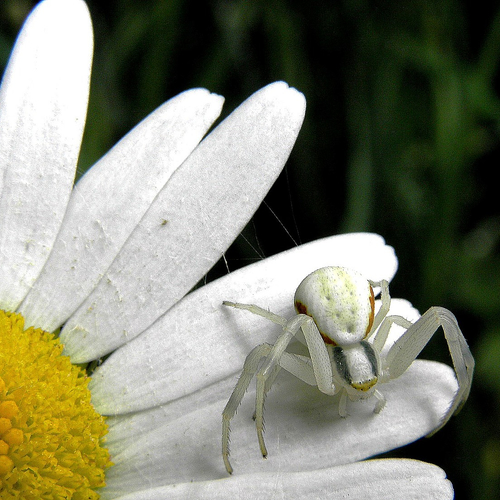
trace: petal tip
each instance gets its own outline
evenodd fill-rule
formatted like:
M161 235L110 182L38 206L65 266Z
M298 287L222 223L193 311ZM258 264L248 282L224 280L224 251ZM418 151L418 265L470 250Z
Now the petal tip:
M44 0L37 5L30 14L30 18L38 18L42 17L44 23L52 21L57 22L63 15L66 19L70 16L76 20L91 26L91 19L89 10L87 4L82 0Z
M304 94L284 81L278 81L270 84L266 86L263 90L266 90L287 99L291 104L295 104L297 107L301 107L305 109L306 101Z

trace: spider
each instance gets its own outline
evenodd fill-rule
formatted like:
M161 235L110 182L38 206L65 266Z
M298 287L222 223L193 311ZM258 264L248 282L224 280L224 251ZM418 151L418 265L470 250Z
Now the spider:
M241 375L222 413L222 454L227 473L232 474L233 470L229 460L229 445L230 423L254 375L256 376L256 402L254 416L260 450L264 459L268 456L263 435L263 418L265 398L281 368L328 395L334 395L340 392L339 413L342 418L347 416L347 398L354 401L375 396L374 413L380 413L387 401L376 385L400 378L441 326L448 345L458 382L458 389L450 406L437 427L429 435L433 434L444 426L453 414L458 413L469 396L474 366L474 360L454 315L447 309L433 306L413 324L401 316L388 315L391 300L387 280L371 281L352 269L340 267L324 267L309 274L298 286L294 299L297 316L287 319L255 305L223 301L223 305L249 311L282 326L282 332L274 345L265 343L254 348L246 358ZM382 354L392 324L403 326L406 330L387 352ZM309 357L285 351L295 336L308 348ZM381 289L381 306L375 315L374 286Z

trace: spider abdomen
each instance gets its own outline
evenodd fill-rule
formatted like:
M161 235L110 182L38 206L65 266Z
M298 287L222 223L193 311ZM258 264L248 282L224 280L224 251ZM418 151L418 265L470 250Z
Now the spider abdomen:
M315 271L306 277L298 287L295 296L295 308L298 313L305 314L313 318L325 342L330 344L343 346L357 344L369 334L373 323L374 313L374 297L373 290L369 282L360 274L352 270L340 267L325 267Z

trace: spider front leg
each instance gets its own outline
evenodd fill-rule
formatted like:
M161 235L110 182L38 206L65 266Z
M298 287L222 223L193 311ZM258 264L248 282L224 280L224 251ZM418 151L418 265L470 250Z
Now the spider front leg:
M238 407L241 402L248 387L259 366L262 359L267 356L272 347L270 344L261 344L253 349L247 357L245 361L241 375L222 413L222 453L225 466L228 473L232 474L233 470L229 460L229 449L230 421L234 416Z
M432 435L444 426L453 414L458 413L468 397L470 392L474 367L474 360L466 341L459 327L455 316L447 309L440 307L432 307L411 325L403 335L396 341L387 354L386 361L390 379L395 379L402 375L416 358L438 329L442 327L448 346L454 367L458 383L458 389L449 408L442 418L439 425L428 436Z
M279 364L286 348L304 321L309 321L307 317L297 316L289 321L282 317L257 306L230 302L224 302L225 305L250 311L282 326L284 330L274 345L262 344L253 349L246 359L241 376L223 412L222 427L222 451L224 463L227 471L231 474L233 469L229 461L229 445L230 423L246 391L251 380L258 370L257 377L256 405L254 415L260 448L263 457L268 456L263 437L263 412L265 396L269 390L279 370ZM262 358L266 359L258 371ZM285 357L292 356L285 352Z
M269 390L271 385L268 381L274 381L276 374L276 367L281 365L283 358L289 359L293 358L297 360L295 366L300 368L294 374L302 379L305 378L310 379L312 372L314 375L314 359L312 359L312 367L307 364L300 364L299 358L284 351L300 328L302 328L307 341L309 335L307 325L310 325L312 321L310 317L303 315L297 315L287 322L282 333L279 337L267 356L263 364L256 375L256 396L255 419L256 427L260 449L263 457L267 458L267 450L265 444L263 435L264 427L264 404L266 395ZM331 374L327 385L330 389L332 385Z

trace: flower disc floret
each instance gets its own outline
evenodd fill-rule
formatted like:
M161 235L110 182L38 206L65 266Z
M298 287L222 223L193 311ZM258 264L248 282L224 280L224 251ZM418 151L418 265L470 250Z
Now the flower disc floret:
M5 499L66 499L81 500L98 499L99 495L95 490L105 485L105 470L111 466L109 452L103 446L103 439L107 431L106 419L96 412L90 401L90 392L87 387L89 378L83 369L71 364L69 357L61 355L63 346L53 334L34 328L24 329L24 318L19 314L0 311L0 498Z

